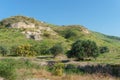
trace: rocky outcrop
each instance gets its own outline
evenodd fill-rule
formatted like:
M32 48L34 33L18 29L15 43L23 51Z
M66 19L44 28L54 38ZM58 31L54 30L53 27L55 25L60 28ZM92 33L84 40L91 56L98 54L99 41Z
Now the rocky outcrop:
M14 23L9 26L12 28L35 28L35 24L31 23L19 22L15 23Z
M55 37L56 39L56 35L57 33L49 27L47 26L49 25L44 22L35 20L34 18L31 18L23 16L12 16L12 17L4 19L5 20L0 21L0 26L3 26L7 28L17 28L21 30L22 32L26 37L26 38L31 39L38 40L42 40L44 36L44 38L50 37L49 38L52 36L53 39Z
M40 30L39 32L35 32L28 31L24 32L21 32L26 35L26 38L31 39L38 40L42 40L41 34Z
M87 34L91 33L86 29L83 29L82 31Z
M27 37L25 38L37 40L42 40L42 38L45 32L47 32L47 34L52 35L56 35L56 31L55 33L51 28L46 26L43 22L39 22L32 19L28 18L25 20L21 20L27 17L25 17L21 18L22 17L13 18L15 17L11 18L8 19L10 20L7 19L2 22L2 24L3 22L5 26L11 28L18 28L23 30L22 33ZM36 22L40 23L36 25ZM18 18L20 18L19 21Z
M21 28L26 29L26 30L22 32L22 33L26 35L26 38L31 39L38 40L42 40L43 39L42 36L44 33L45 32L47 32L51 35L56 35L56 31L55 33L50 27L42 26L35 26L35 25L31 23L27 23L27 24L23 22L17 22L19 23L15 23L11 25L11 28Z

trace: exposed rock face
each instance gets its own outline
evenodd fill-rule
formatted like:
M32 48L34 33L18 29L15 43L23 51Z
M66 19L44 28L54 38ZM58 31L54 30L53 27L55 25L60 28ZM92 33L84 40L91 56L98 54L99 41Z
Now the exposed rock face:
M81 30L86 34L90 34L90 32L87 28L81 27Z
M87 29L83 29L83 31L84 33L89 34L90 33Z
M43 22L35 20L34 18L31 18L23 16L14 16L9 18L8 18L1 21L0 22L0 26L2 26L10 28L18 28L22 30L22 32L26 37L27 38L37 40L42 40L43 36L44 38L47 37L51 37L52 35L52 39L55 35L55 38L57 33L49 27L48 26L48 25Z
M41 32L40 30L31 31L29 30L21 32L26 35L26 38L37 40L42 40L41 36L40 38ZM14 23L9 26L12 28L24 28L25 29L30 28L34 30L36 28L35 24L31 23L19 22L15 23Z
M31 23L19 22L17 23L11 24L10 27L15 28L35 28L35 24Z
M18 22L16 23L14 23L9 26L9 27L14 28L19 28L23 29L21 28L25 29L26 29L26 30L22 32L22 33L26 35L26 38L31 39L38 40L42 40L42 36L44 33L45 32L49 32L51 36L52 35L56 35L56 34L50 27L40 26L34 26L36 25L32 23ZM30 29L30 30L29 31L29 29Z
M27 32L21 32L26 35L26 38L31 39L38 40L42 40L41 33L42 35L41 31L37 32L25 31Z

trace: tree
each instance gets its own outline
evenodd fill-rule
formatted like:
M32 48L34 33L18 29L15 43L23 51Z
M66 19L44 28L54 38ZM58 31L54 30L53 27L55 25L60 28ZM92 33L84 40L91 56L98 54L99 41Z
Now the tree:
M79 59L79 60L83 60L84 58L95 57L93 58L97 57L98 53L98 48L95 42L94 41L86 40L79 40L75 42L75 44L74 42L70 51L68 51L67 55L70 59L70 57L75 57Z
M50 50L50 52L54 55L54 59L57 55L62 54L63 54L64 51L62 45L60 44L55 44Z
M8 52L8 51L6 47L4 46L0 46L0 55L1 53L4 57Z

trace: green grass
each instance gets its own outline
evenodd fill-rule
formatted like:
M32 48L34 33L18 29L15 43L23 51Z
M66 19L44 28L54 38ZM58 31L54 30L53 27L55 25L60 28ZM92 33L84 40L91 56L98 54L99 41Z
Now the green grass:
M4 61L2 63L0 60L0 76L6 79L7 80L16 80L15 66L11 64Z
M120 53L103 53L105 54L100 54L102 55L98 56L96 60L92 60L91 62L101 63L106 64L120 64Z
M5 59L1 59L0 62L0 77L4 78L6 80L25 80L23 79L30 77L28 76L32 76L32 71L30 70L34 69L38 70L42 68L37 64L31 62L33 61L29 60L25 59L26 58L22 59L18 59L6 58ZM23 72L20 71L21 69L22 71Z
M12 45L26 44L36 42L33 40L26 39L25 35L24 35L20 32L21 31L17 29L3 28L5 29L0 29L0 45L3 45L9 47L14 46Z

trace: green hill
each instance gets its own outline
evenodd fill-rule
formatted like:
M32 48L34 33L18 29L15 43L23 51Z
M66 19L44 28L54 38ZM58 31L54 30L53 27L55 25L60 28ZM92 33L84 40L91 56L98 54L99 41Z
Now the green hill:
M53 46L53 45L57 43L61 43L63 45L64 49L65 52L71 48L71 44L77 40L79 39L84 40L88 40L88 39L96 42L99 47L102 46L107 46L110 50L110 52L108 53L102 54L98 57L96 61L98 62L107 63L119 63L120 59L120 52L119 54L120 48L120 37L110 36L96 32L89 30L83 26L79 25L70 25L60 26L46 23L46 22L39 21L34 19L35 18L31 18L23 16L12 16L12 17L4 19L0 21L0 45L6 46L9 49L11 49L13 46L25 44L30 44L34 46L40 45L39 46L41 53L46 53L48 52L43 52L41 51L46 50Z

